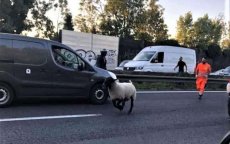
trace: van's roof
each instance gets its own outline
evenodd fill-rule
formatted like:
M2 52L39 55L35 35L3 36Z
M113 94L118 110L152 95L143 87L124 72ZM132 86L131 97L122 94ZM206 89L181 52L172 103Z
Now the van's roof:
M17 34L2 33L0 33L0 38L8 39L21 40L27 41L40 42L51 42L53 43L62 44L56 41L49 40L38 38L30 37Z
M182 47L170 46L148 46L150 47L146 47L141 51L160 51L175 52L182 52L184 53L189 52L187 53L195 52L195 50L187 48Z

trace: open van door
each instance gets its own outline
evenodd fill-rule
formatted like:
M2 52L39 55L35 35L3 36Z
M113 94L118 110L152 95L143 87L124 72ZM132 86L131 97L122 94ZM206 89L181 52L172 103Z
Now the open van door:
M155 55L151 60L149 64L145 66L144 71L162 72L166 72L165 69L164 58L165 60L164 56L164 52L159 52L155 54Z

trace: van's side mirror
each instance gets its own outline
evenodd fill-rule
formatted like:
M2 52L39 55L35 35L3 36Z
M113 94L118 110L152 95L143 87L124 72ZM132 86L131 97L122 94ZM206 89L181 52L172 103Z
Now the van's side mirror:
M73 65L73 69L78 70L79 65L74 63Z
M82 64L73 64L73 68L78 71L80 71L84 70L84 65Z
M84 66L81 62L78 66L78 70L80 71L84 70Z

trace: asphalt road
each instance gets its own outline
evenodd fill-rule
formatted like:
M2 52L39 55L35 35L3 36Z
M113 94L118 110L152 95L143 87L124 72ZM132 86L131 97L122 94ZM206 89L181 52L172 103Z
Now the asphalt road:
M90 105L87 101L74 98L68 99L59 98L51 99L26 99L18 101L8 108L4 108L0 109L0 144L218 144L221 139L230 129L230 121L227 114L227 98L226 94L222 92L214 93L206 93L204 98L200 102L197 98L197 94L192 92L168 93L138 93L134 109L132 115L127 115L129 104L127 103L126 108L124 112L120 112L114 108L110 102L104 105ZM89 117L81 116L83 114L98 114ZM40 117L41 119L32 120L34 117ZM72 116L72 118L63 118L63 116ZM28 118L26 119L8 119L10 118ZM45 117L43 116L61 116L59 117Z

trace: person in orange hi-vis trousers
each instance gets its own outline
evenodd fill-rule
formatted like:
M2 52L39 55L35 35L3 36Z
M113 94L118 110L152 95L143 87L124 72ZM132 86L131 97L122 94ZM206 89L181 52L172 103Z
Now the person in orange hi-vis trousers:
M209 73L211 72L211 67L207 62L205 58L202 58L202 60L197 66L195 71L196 77L196 87L199 92L199 99L201 99L204 93L205 87L207 83Z

